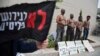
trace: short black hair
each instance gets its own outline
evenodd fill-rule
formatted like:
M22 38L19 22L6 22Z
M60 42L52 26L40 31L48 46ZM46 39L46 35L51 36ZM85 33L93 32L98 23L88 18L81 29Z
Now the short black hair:
M61 9L61 14L64 15L65 13L65 9Z
M82 18L83 20L82 16L79 16L78 19L78 21L83 22L83 21Z
M74 17L74 15L72 14L70 14L70 19L73 19Z
M91 17L89 14L87 17L87 21L89 21Z
M90 18L92 16L88 15L87 18Z

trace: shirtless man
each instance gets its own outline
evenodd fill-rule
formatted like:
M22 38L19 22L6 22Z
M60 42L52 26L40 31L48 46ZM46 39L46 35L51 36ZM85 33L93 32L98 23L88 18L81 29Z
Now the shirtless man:
M74 16L73 14L70 14L70 19L68 19L66 25L67 23L67 27L66 36L66 41L70 40L71 42L74 38L74 33L75 23L74 22L76 21L73 20Z
M61 14L57 16L56 22L57 24L57 31L56 29L57 34L56 41L55 40L56 46L55 44L56 51L58 48L57 42L59 41L62 41L63 38L64 28L66 21L64 16L65 12L65 10L63 9L61 9Z
M74 40L80 40L81 35L82 31L83 24L82 17L83 16L79 16L78 21L76 23L76 31Z
M83 40L87 40L89 32L90 21L89 21L91 17L91 16L88 15L87 18L88 19L84 21L84 27L83 36Z

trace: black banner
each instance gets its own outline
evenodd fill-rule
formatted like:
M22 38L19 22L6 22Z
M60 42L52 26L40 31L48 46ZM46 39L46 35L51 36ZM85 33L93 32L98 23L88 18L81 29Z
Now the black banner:
M0 43L3 42L14 39L19 38L30 38L34 39L38 41L42 41L41 42L47 38L47 36L50 26L53 14L53 13L55 6L55 1L46 1L48 2L44 2L33 4L35 3L27 4L29 3L18 4L8 7L0 8Z

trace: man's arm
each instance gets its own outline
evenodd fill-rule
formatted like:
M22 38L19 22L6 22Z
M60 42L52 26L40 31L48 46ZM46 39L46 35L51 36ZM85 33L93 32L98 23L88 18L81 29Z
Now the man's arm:
M15 44L19 44L17 46L18 52L25 53L29 52L33 52L39 49L42 49L47 47L48 45L48 39L47 39L42 42L36 41L32 39L26 39L28 40L24 39L22 39L18 40Z
M83 27L85 27L86 23L86 21L83 22Z
M66 20L66 26L68 26L69 20Z
M61 24L63 23L60 21L60 15L58 15L56 21L56 23Z
M67 26L67 21L65 16L64 19L64 26Z
M75 27L77 25L77 21L74 21Z
M73 28L77 27L76 26L76 21L74 19L73 24Z
M90 25L90 20L89 22L89 27Z
M36 45L38 49L43 49L48 47L48 39L47 39L42 42L38 42L37 40Z

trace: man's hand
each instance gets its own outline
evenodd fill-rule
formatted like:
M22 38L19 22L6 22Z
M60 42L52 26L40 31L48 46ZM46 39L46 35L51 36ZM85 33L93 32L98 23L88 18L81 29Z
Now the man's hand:
M47 48L48 44L48 39L47 39L42 42L38 42L37 40L36 44L38 49L42 49Z

